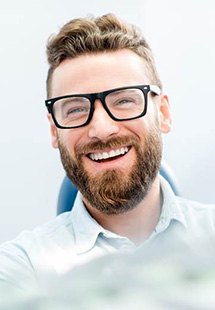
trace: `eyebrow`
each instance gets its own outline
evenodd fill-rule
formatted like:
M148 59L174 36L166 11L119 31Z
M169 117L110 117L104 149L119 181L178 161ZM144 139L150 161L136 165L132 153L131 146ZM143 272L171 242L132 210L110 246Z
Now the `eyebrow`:
M73 101L78 102L89 101L89 99L83 96L84 97L81 97L77 96L77 97L74 95L75 96L71 95L71 97L62 98L60 99L64 102L62 103L68 104Z

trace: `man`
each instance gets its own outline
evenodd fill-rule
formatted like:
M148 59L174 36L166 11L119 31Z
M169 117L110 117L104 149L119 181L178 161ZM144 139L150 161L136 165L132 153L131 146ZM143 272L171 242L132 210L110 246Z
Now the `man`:
M53 147L59 149L62 162L68 177L72 180L79 190L72 212L62 214L52 221L30 232L25 232L13 241L3 244L0 251L0 279L4 282L25 288L30 281L43 280L47 273L61 274L72 267L108 253L131 251L143 244L158 244L169 236L175 241L183 232L196 235L214 233L214 208L209 208L175 197L168 184L159 175L162 152L162 141L161 134L169 133L171 126L171 118L168 98L162 89L162 85L156 70L151 50L138 28L122 21L112 14L96 18L75 19L63 26L59 33L50 39L47 48L48 60L50 65L47 81L47 98L46 103L50 125Z

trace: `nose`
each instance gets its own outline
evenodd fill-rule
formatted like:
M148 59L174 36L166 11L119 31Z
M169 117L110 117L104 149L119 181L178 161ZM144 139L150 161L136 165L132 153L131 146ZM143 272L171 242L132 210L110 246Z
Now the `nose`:
M99 99L94 102L94 111L92 119L89 125L89 130L88 134L89 138L96 138L102 140L106 140L120 131L119 122L114 121L107 113Z

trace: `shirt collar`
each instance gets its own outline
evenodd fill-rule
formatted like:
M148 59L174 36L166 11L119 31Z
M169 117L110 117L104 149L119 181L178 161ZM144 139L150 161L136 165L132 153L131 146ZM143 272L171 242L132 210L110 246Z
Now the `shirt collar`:
M187 225L186 220L182 211L179 204L178 200L168 182L161 176L160 175L161 194L162 192L163 201L161 213L159 221L154 231L158 233L164 231L170 224L173 220L177 221L182 224L186 229Z
M81 194L82 193L78 192L73 208L71 212L71 220L73 224L74 230L75 239L76 247L76 252L79 254L89 251L95 245L98 235L105 232L105 231L91 216L85 207L83 203Z

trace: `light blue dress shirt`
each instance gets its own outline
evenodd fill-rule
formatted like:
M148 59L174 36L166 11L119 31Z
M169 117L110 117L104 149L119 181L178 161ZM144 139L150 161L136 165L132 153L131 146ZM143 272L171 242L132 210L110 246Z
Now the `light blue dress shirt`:
M45 277L50 274L61 275L77 265L83 264L97 257L110 253L132 251L137 248L129 239L106 230L97 223L90 215L87 211L82 202L80 193L78 193L72 212L63 213L51 221L31 231L24 231L15 239L11 241L3 243L0 247L0 283L4 283L25 289L30 282L42 282ZM173 243L176 236L183 241L184 234L197 236L208 235L213 235L215 231L215 206L211 205L206 205L176 197L168 183L161 177L160 179L163 198L163 205L159 221L150 237L144 242L143 246L159 242L171 237Z

